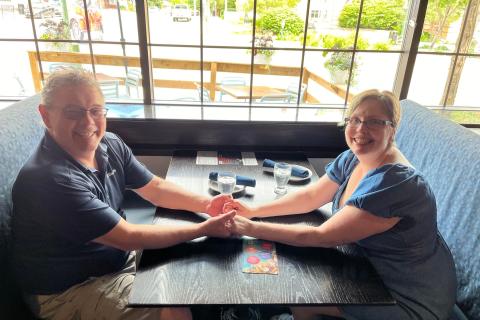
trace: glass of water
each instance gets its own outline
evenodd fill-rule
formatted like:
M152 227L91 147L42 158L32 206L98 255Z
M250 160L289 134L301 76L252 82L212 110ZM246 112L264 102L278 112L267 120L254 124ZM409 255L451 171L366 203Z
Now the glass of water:
M276 184L276 188L274 189L274 193L282 195L286 193L287 192L287 188L286 186L290 178L291 174L292 166L286 163L280 162L276 162L274 168L274 176Z
M231 172L219 172L218 174L217 181L218 189L221 194L232 194L235 188L236 182L236 177L235 173Z

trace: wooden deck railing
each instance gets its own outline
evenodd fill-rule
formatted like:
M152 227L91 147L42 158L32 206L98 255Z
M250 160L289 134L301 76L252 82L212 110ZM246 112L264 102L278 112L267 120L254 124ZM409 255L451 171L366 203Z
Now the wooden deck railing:
M219 90L219 86L217 83L217 72L224 72L250 74L250 64L232 63L208 61L203 61L203 69L210 72L210 80L204 82L204 86L209 90L211 100L215 102L215 91ZM91 64L92 62L90 54L80 53L58 52L44 51L39 53L41 62L52 62L82 64ZM140 67L140 61L138 57L107 55L96 54L92 56L94 65ZM154 69L201 70L200 61L184 60L164 59L154 58L152 64ZM301 68L271 65L269 66L262 65L255 65L253 70L254 74L282 76L293 76L300 77ZM344 99L347 91L343 88L331 83L320 76L305 68L304 69L302 81L308 85L309 81L313 81L326 89ZM195 81L156 79L153 82L155 87L173 88L180 89L196 89ZM42 85L39 63L36 52L30 51L28 53L34 87L37 92L41 91ZM313 91L307 86L305 101L311 103L317 103L320 101L310 93ZM119 81L123 82L125 78L118 78ZM349 102L353 95L349 94Z

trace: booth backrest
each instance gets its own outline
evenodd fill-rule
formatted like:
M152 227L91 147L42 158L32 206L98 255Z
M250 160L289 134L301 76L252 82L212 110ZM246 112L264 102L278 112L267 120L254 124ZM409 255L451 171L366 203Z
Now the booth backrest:
M9 272L8 264L9 260L11 205L11 189L14 181L20 169L37 145L44 131L43 124L37 109L40 99L38 95L10 105L0 111L0 262L0 318L11 319L25 318L22 315L21 300Z
M412 101L406 100L401 102L402 108L402 118L396 139L399 148L411 162L425 177L431 186L436 197L438 214L437 220L439 229L450 248L454 257L458 279L457 304L470 319L480 319L480 184L480 136L475 133Z

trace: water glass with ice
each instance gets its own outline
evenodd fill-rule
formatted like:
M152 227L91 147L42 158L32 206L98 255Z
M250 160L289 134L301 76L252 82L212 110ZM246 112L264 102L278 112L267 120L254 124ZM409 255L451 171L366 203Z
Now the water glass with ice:
M218 175L217 179L218 189L221 194L232 194L235 188L236 182L236 177L235 173L231 172L219 172Z
M291 174L292 166L286 163L280 162L276 162L274 168L274 176L276 184L276 188L275 186L274 192L281 195L285 194L287 192L287 188L286 186L290 178Z

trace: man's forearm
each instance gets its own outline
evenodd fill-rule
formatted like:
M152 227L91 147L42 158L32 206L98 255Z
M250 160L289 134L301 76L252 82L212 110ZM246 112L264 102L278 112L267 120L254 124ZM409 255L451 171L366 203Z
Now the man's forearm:
M130 246L129 250L144 249L164 248L195 239L204 235L203 224L182 225L167 225L163 226L155 225L135 225L128 238L128 246Z
M191 192L173 183L157 177L145 188L141 188L146 190L139 190L140 195L157 206L172 209L180 209L195 212L205 212L209 199L208 197L202 196Z

